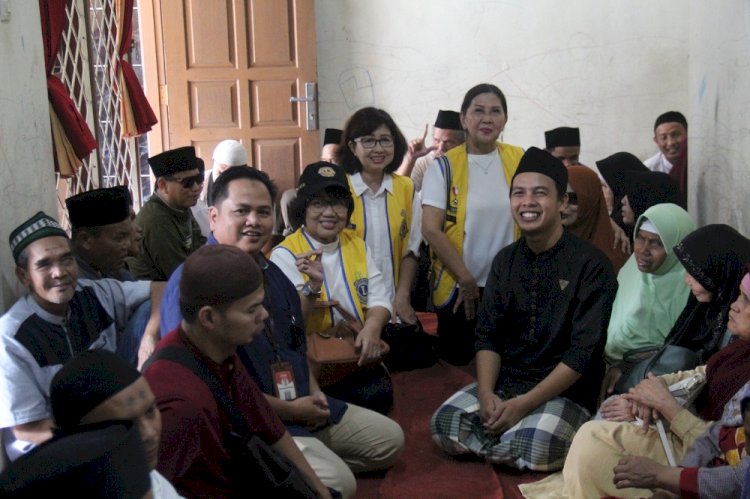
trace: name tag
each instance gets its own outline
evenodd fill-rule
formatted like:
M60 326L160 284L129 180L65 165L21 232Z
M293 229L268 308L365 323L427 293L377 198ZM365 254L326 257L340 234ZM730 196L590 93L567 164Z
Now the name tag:
M293 371L290 362L278 362L271 365L274 382L274 388L275 394L279 399L287 401L296 399L297 397Z

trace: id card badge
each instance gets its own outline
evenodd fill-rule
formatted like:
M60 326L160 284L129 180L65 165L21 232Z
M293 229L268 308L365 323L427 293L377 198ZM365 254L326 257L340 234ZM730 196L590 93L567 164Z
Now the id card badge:
M273 376L275 393L278 398L285 401L292 400L297 398L293 372L290 362L276 362L271 365Z

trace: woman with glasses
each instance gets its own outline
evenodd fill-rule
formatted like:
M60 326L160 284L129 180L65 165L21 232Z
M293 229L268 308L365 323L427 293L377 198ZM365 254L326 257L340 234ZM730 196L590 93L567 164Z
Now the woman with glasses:
M335 302L363 326L356 336L355 345L360 352L359 365L374 365L378 367L363 370L324 390L331 396L384 413L388 411L392 403L392 390L389 376L378 364L385 352L381 350L380 334L383 328L390 319L392 311L383 276L362 239L346 228L354 207L346 175L341 167L327 162L319 162L307 166L300 177L297 197L290 207L293 226L299 228L272 251L271 261L277 264L299 291L307 335L319 333L347 319L331 302Z
M408 147L405 138L389 114L383 110L369 107L357 111L349 118L342 135L342 145L339 149L339 163L348 174L349 186L354 204L351 220L351 226L356 234L365 241L368 253L382 273L386 291L393 307L394 317L404 323L415 324L417 319L410 298L411 289L417 270L417 257L421 240L421 207L411 178L393 174L401 163Z
M452 364L465 365L474 357L474 333L476 308L487 278L493 258L505 246L519 236L511 215L509 196L510 181L524 152L520 147L510 145L497 141L507 122L507 104L503 91L491 84L480 84L469 90L463 100L460 116L462 125L466 133L466 143L447 152L429 167L425 176L421 193L423 210L422 232L433 252L433 300L438 316L438 346L441 357Z
M580 165L568 166L568 202L561 211L563 225L569 232L582 239L598 247L608 258L617 274L629 256L615 247L615 234L609 218L605 199L599 178L593 170L588 167Z

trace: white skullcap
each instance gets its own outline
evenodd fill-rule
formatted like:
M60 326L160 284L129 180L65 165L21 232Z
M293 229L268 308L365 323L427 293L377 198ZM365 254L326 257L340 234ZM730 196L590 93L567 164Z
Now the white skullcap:
M640 226L639 229L642 230L653 233L653 234L660 235L658 230L654 224L649 220L645 220Z
M224 164L228 166L238 166L247 165L248 157L247 152L243 145L238 140L224 140L217 145L213 152L212 158L215 163Z

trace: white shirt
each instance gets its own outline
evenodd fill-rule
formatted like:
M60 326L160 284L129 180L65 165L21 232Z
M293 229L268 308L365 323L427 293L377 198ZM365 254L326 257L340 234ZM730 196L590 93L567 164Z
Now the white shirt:
M421 157L416 160L410 176L418 192L421 191L423 181L425 173L436 157L435 151L432 151L425 156Z
M644 161L644 165L650 170L654 172L662 172L667 174L672 170L673 164L664 156L662 152L658 152L658 153Z
M391 175L386 174L377 192L373 192L364 181L360 173L356 173L350 176L355 195L362 198L365 215L365 239L368 256L372 257L378 268L382 272L384 285L388 298L392 302L395 298L394 267L394 259L399 266L401 261L398 255L393 255L391 244L391 236L388 224L387 201L388 193L393 193L393 179ZM421 231L422 208L418 197L415 194L412 205L412 215L408 245L408 250L417 257L422 238Z
M514 223L510 209L509 188L498 151L483 155L468 154L469 169L465 229L465 235L463 241L463 262L481 288L485 286L493 259L501 249L514 241ZM434 162L428 169L424 179L422 191L422 204L445 210L447 204L445 179L438 163Z
M357 297L350 296L348 285L344 277L340 260L341 256L338 239L332 243L324 244L317 241L308 235L308 239L315 249L320 248L322 252L322 263L324 275L324 284L329 300L337 300L341 306L353 315L357 316L356 305L351 301ZM392 305L387 295L382 274L373 260L367 251L368 283L367 308L384 307L392 314ZM270 260L278 266L286 276L295 286L299 292L303 288L304 281L302 273L297 269L295 256L285 247L276 247L272 252ZM334 321L338 322L343 319L334 308Z
M200 228L202 235L207 238L211 235L210 226L208 211L208 207L205 200L199 199L195 205L190 208L194 217Z
M154 499L182 499L182 498L171 483L157 471L153 470L150 474L151 486Z

